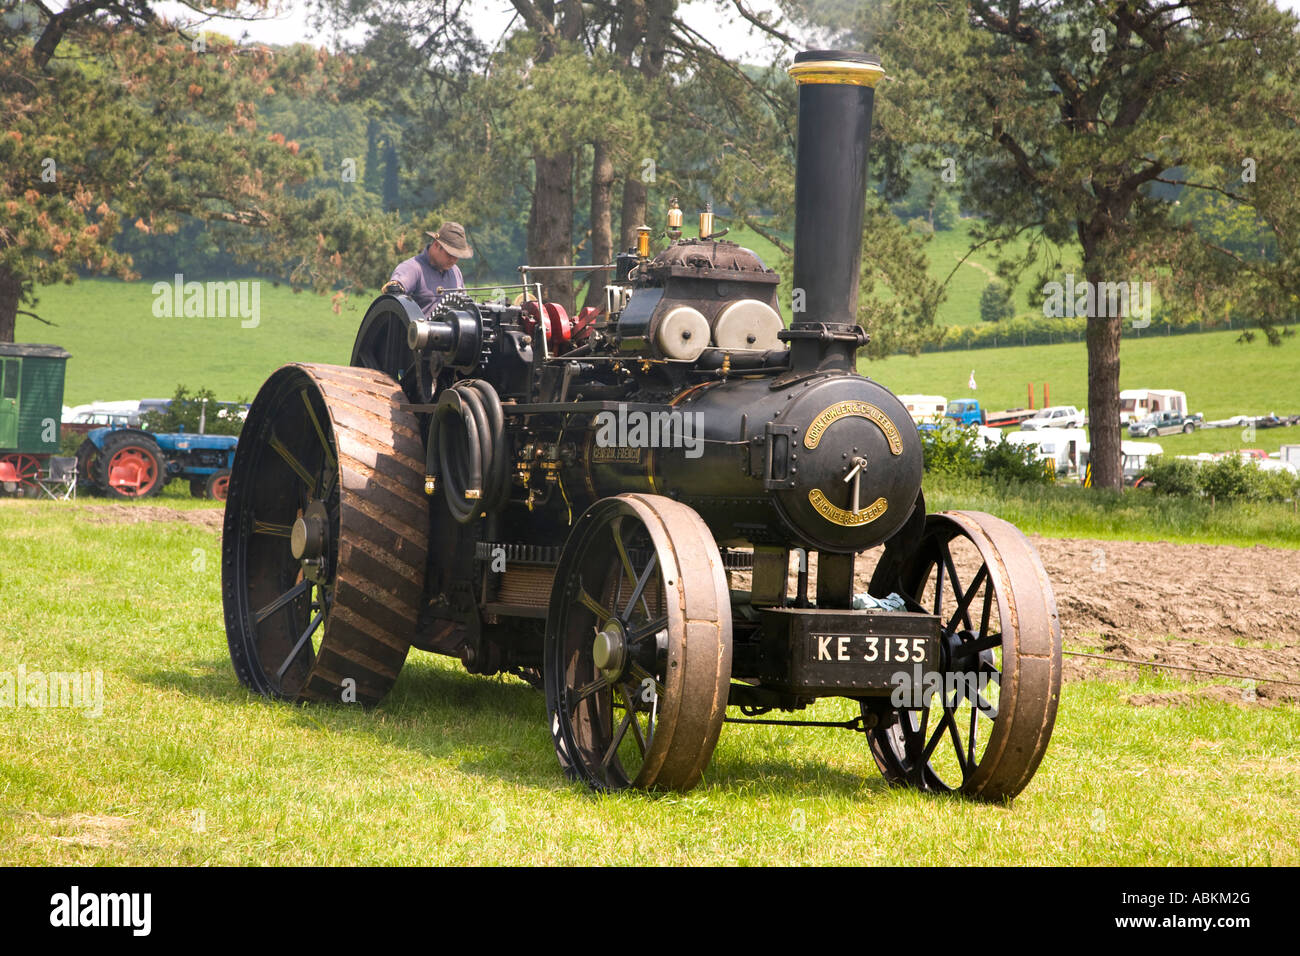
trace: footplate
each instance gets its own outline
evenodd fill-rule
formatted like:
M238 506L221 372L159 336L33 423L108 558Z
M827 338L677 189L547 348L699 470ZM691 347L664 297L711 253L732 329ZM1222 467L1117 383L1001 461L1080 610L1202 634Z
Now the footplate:
M875 696L889 693L897 683L893 676L904 671L910 678L918 667L922 672L940 669L940 619L933 615L898 611L775 608L763 609L759 661L762 685L809 695Z

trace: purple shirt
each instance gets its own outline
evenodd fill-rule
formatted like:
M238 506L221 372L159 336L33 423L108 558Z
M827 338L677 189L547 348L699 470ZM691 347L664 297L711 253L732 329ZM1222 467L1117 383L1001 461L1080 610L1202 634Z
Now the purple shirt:
M440 270L429 262L427 245L419 254L398 264L393 271L391 278L401 283L407 293L420 307L425 316L429 316L442 298L438 291L440 287L445 291L464 288L463 278L457 264L446 270Z

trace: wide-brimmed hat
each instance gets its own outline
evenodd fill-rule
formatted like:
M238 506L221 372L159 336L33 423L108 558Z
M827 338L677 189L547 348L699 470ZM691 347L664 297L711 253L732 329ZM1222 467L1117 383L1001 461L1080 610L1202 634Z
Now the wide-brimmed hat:
M449 221L443 223L436 232L427 232L426 234L429 238L438 240L450 255L460 259L466 259L473 256L473 252L468 242L464 227L458 223Z

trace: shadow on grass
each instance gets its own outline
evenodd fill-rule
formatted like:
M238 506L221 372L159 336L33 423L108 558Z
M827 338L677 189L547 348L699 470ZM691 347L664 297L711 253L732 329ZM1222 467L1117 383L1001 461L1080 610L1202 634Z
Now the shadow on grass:
M367 710L355 706L312 704L295 707L256 696L238 683L227 657L196 660L185 670L138 671L130 675L147 684L201 698L232 709L260 706L280 708L292 714L294 724L329 736L350 737L363 733L382 745L399 747L454 764L459 770L493 780L537 789L586 791L566 779L560 771L547 725L545 695L516 679L483 677L427 664L417 658L407 664L391 692L378 708ZM875 795L889 788L874 772L865 777L833 767L811 755L793 754L788 758L766 754L747 755L741 748L723 746L706 769L702 786L711 791L760 791L772 795L823 796ZM604 799L658 799L658 794L637 793L602 795ZM747 731L726 725L723 740Z

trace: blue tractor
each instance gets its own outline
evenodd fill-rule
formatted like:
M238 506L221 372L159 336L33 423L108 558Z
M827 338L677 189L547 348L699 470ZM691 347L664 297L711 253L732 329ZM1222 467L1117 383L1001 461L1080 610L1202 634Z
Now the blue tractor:
M172 479L189 480L191 495L225 501L228 482L238 440L236 436L179 432L160 435L132 427L103 427L89 432L77 452L79 485L114 498L135 499L155 495Z

